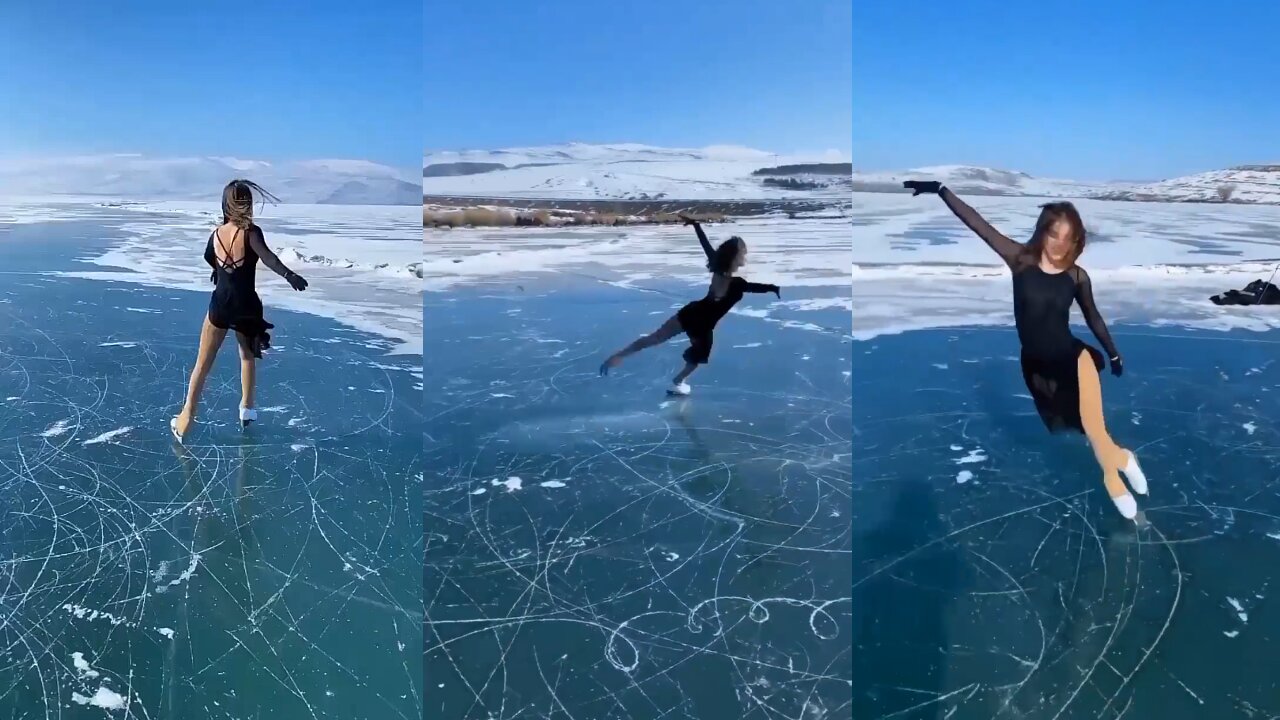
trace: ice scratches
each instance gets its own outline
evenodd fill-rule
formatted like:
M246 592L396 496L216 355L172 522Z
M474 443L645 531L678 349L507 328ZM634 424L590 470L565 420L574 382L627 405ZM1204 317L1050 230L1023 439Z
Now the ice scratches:
M0 404L0 717L34 719L107 717L127 719L370 718L401 720L423 717L421 660L415 652L396 652L421 637L419 484L408 472L419 467L421 440L412 430L421 403L406 377L369 367L368 359L328 344L319 358L295 340L288 353L271 356L260 393L280 408L243 436L233 425L239 384L226 348L206 392L202 425L185 448L175 447L166 430L167 413L180 395L197 340L188 328L192 314L117 313L149 326L147 352L99 349L98 320L75 316L55 321L36 315L46 305L31 301L0 307L0 396L16 398ZM285 419L301 416L326 418L313 429L288 428ZM57 298L81 281L58 279ZM105 313L111 302L74 306ZM289 449L293 441L306 442L306 453Z
M990 366L977 387L920 385L914 396L876 390L883 378L869 378L853 389L863 415L856 415L854 457L853 718L1009 719L1278 717L1270 644L1280 626L1270 600L1280 558L1280 484L1275 479L1280 457L1280 429L1264 410L1273 400L1255 387L1222 386L1199 370L1157 370L1128 394L1117 389L1109 396L1119 418L1140 406L1144 423L1116 433L1142 457L1152 494L1139 500L1144 517L1140 527L1119 517L1107 498L1088 447L1079 439L1042 435L1032 407L1003 400L1022 378ZM1208 363L1244 352L1227 344L1221 351L1196 347ZM881 356L869 358L866 368L903 352L886 340ZM925 357L947 341L940 338L914 350ZM972 481L956 484L960 466L978 471ZM924 363L903 381L932 376ZM1257 424L1252 437L1239 430L1243 418ZM982 462L957 464L981 447Z
M1035 488L988 480L979 489L983 497L955 513L943 524L917 516L896 518L894 523L924 523L923 531L883 527L866 546L874 561L855 564L854 601L867 614L855 639L855 705L869 718L943 716L959 718L1022 717L1057 719L1082 716L1114 718L1132 695L1129 685L1159 646L1180 604L1183 582L1176 547L1153 525L1144 543L1120 523L1107 523L1085 502L1086 494L1058 495ZM899 511L924 510L932 493L921 486L900 489ZM939 623L938 611L967 620L949 628ZM1139 608L1143 621L1130 621Z
M771 417L775 405L762 398L726 413L751 416L753 426L723 424L718 413L667 407L642 415L622 414L561 436L554 422L516 428L542 438L544 452L512 452L513 439L504 431L464 443L439 438L426 464L440 474L426 485L425 653L429 686L427 718L508 720L704 720L710 718L838 720L850 717L849 476L849 395L841 391L778 399L793 410ZM517 402L529 415L539 412L537 394L522 393ZM477 402L512 402L492 399L489 388L475 388Z

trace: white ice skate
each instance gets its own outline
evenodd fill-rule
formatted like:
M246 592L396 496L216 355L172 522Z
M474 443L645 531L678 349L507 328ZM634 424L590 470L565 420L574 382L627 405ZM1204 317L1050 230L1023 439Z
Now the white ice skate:
M675 396L688 396L691 392L691 388L689 384L682 382L677 384L674 383L667 391L668 395Z
M1135 493L1146 496L1148 493L1148 485L1144 474L1134 454L1127 451L1127 464L1120 470Z
M1136 501L1132 495L1127 492L1120 496L1111 498L1117 509L1123 517L1130 520L1134 520L1137 515L1137 506Z

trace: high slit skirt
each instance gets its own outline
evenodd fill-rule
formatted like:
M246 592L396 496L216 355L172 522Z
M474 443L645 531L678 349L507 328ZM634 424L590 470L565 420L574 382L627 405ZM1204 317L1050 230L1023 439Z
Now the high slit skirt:
M1105 359L1102 352L1077 338L1073 344L1073 353L1045 358L1022 351L1021 364L1024 381L1042 421L1050 433L1069 432L1084 432L1080 411L1080 393L1078 360L1081 352L1088 352L1096 368L1101 372L1105 366Z

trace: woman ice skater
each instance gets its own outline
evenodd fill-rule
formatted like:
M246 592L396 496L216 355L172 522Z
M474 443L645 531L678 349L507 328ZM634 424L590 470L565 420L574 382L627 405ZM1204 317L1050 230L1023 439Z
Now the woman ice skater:
M1109 355L1112 375L1122 375L1123 361L1095 305L1088 273L1076 263L1086 245L1086 231L1077 209L1068 201L1043 204L1031 241L1023 244L1002 235L975 210L938 182L908 181L903 186L920 193L938 194L955 215L990 246L1012 270L1015 325L1021 345L1021 363L1024 380L1040 416L1050 432L1075 431L1085 434L1101 467L1107 492L1122 516L1135 519L1138 505L1121 478L1122 473L1135 494L1147 495L1147 481L1133 452L1116 444L1105 427L1099 372L1106 366L1101 352L1073 336L1068 323L1072 303L1078 304L1089 327Z
M180 443L195 420L201 393L216 356L229 330L235 330L240 349L242 394L239 415L242 427L258 419L254 403L256 361L269 346L271 324L264 320L263 307L255 288L256 265L259 261L281 276L297 291L306 290L307 281L287 268L266 245L262 231L253 221L254 192L263 199L278 202L276 198L251 181L238 179L229 183L224 189L222 200L222 223L209 237L203 257L212 269L211 278L215 285L201 333L198 355L183 408L169 423L173 434Z
M673 379L669 394L687 396L692 390L685 381L700 365L708 362L712 347L714 327L746 293L773 293L780 298L780 289L777 285L753 283L735 275L746 261L747 247L741 237L733 236L714 249L697 220L681 215L684 224L693 226L707 259L707 268L712 274L708 292L705 297L687 304L655 331L638 339L608 358L600 367L600 374L605 375L626 357L643 349L660 344L683 332L689 337L691 345L683 352L685 366Z

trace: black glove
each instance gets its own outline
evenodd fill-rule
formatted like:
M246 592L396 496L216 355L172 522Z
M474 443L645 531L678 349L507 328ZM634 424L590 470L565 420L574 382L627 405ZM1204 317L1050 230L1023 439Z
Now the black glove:
M680 218L685 226L693 225L697 225L698 221L682 213L677 216Z
M308 282L303 277L291 272L285 277L290 286L297 291L304 291L308 286Z
M214 271L211 271L210 279L211 283L216 285L216 282L217 274L216 270L212 270Z
M1124 371L1123 362L1121 356L1113 357L1110 362L1111 373L1117 377L1121 377Z
M938 194L942 188L942 183L935 181L905 181L903 184L904 188L914 190L913 197L917 196L923 193Z
M776 285L772 285L771 288L772 291L779 300L780 298L780 288Z

